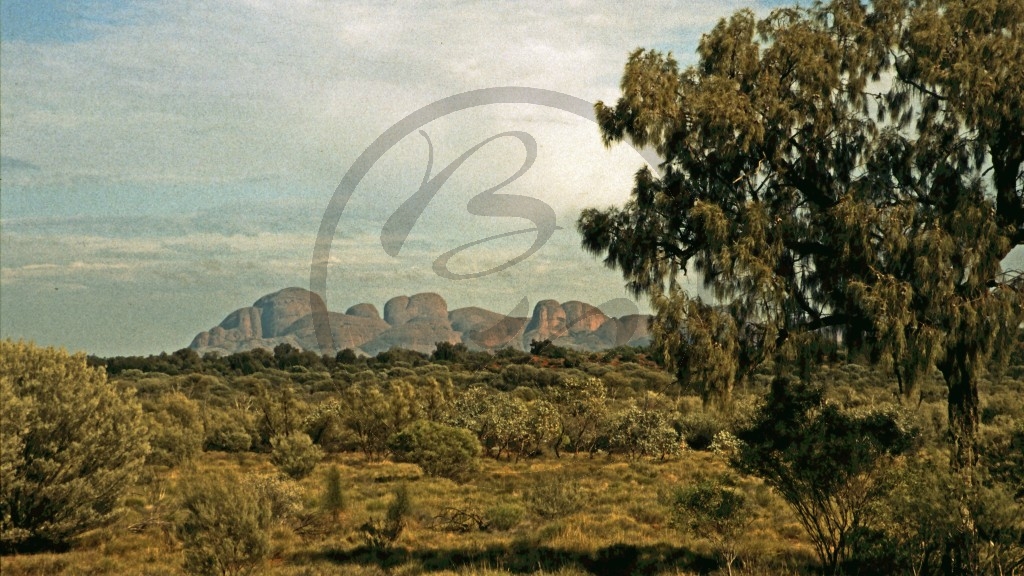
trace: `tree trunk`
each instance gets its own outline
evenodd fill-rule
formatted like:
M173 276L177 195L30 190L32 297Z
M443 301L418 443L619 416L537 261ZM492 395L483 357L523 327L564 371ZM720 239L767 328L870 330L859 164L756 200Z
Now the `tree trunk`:
M976 446L979 418L978 366L979 352L974 344L959 342L947 350L946 358L938 365L948 386L948 413L951 448L951 466L961 479L959 499L959 511L961 523L961 531L948 545L943 565L947 574L979 574L976 528L970 504L974 491L974 469L978 462Z

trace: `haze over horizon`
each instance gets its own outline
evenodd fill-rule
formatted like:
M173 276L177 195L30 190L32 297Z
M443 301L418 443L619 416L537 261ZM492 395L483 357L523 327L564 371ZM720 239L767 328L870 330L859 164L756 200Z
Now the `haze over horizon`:
M628 53L639 46L671 50L683 66L693 63L700 35L737 9L748 7L762 14L779 3L742 0L718 3L652 2L639 8L611 3L464 3L455 10L371 3L264 0L189 3L106 0L75 8L62 1L4 1L0 18L0 336L104 355L148 354L180 349L232 311L284 287L310 287L310 262L322 216L342 176L372 141L405 116L439 99L476 89L518 85L555 91L590 101L618 99L620 75ZM531 307L543 298L601 303L627 296L621 276L582 250L574 225L581 208L623 203L643 158L627 146L604 149L595 125L570 113L530 104L497 104L451 113L406 136L365 175L341 218L329 261L327 305L336 311L364 301L380 307L393 296L436 291L454 308L478 305L504 314L526 297ZM524 144L508 136L482 147L454 173L420 217L396 258L381 248L381 228L392 213L421 186L432 146L432 176L482 141L506 131L527 132L537 143L537 162L500 193L531 196L553 207L560 228L534 256L501 272L476 279L450 280L433 273L434 259L457 246L530 226L525 219L472 216L465 205L477 194L509 177L524 163ZM535 235L523 234L480 245L451 259L451 269L466 274L499 265L528 249ZM1012 265L1024 268L1019 250Z

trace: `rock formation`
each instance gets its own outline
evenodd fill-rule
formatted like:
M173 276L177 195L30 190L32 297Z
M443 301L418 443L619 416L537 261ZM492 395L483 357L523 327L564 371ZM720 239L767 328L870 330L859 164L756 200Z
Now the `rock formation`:
M392 298L383 307L383 319L374 304L364 303L351 306L345 313L329 312L327 318L336 349L350 348L358 353L372 355L397 346L430 354L438 342L463 343L472 350L493 350L505 347L528 350L532 340L550 340L560 346L593 351L624 345L647 345L650 341L647 315L631 315L618 318L610 317L594 306L580 301L561 302L544 300L536 304L531 317L509 316L477 307L460 308L449 312L445 301L439 294L423 293ZM258 299L252 306L231 312L219 325L197 335L189 346L201 354L209 352L227 354L259 348L271 349L282 343L309 350L319 350L312 312L314 303L323 306L319 296L303 288L287 288ZM525 300L516 311L527 311Z

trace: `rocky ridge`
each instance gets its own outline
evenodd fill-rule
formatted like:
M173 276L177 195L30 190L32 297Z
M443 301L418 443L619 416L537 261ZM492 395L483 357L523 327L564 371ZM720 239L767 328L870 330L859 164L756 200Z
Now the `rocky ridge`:
M328 312L328 322L337 349L351 348L355 352L372 356L382 351L398 347L429 353L433 351L437 342L463 343L472 350L493 350L505 347L527 350L532 340L550 340L559 346L594 351L625 345L646 345L650 340L647 315L630 315L617 318L607 316L596 307L583 302L544 300L536 304L531 317L512 317L477 307L467 307L449 311L446 301L436 293L423 293L410 296L396 296L385 303L382 316L373 304L361 303L350 307L345 313ZM219 325L198 334L189 347L200 353L229 354L259 348L271 349L283 342L305 350L319 350L312 315L314 302L323 307L319 296L305 289L292 287L261 297L252 306L233 311Z

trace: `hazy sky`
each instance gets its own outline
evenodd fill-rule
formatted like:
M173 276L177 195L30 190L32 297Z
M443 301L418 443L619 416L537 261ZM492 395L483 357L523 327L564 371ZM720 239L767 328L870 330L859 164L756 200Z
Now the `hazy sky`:
M380 135L405 116L440 99L473 89L520 85L553 90L589 101L614 100L627 53L640 46L673 50L683 64L691 63L699 36L720 18L745 5L764 13L770 6L748 2L462 2L449 9L417 4L276 0L58 2L4 0L0 17L0 153L2 157L0 225L0 335L104 355L156 353L186 347L196 333L219 323L227 313L281 287L310 285L310 261L319 226L333 192L358 156ZM337 311L362 301L381 306L389 296L427 291L441 292L452 308L475 304L506 313L523 299L580 299L597 304L625 296L620 275L581 251L574 223L581 207L623 202L643 157L627 146L604 150L594 124L573 114L530 104L494 104L453 113L421 127L433 146L432 176L480 142L505 131L527 132L537 143L536 163L501 193L533 196L554 208L560 228L533 257L500 273L473 280L447 280L432 272L434 259L461 244L531 226L522 219L472 216L466 201L512 175L525 162L524 144L512 137L499 138L481 148L454 173L420 217L398 257L386 255L379 240L384 221L421 185L428 162L428 139L414 131L389 150L361 181L339 221L328 272L328 306ZM535 235L520 234L461 253L448 263L455 273L488 270L527 249Z

